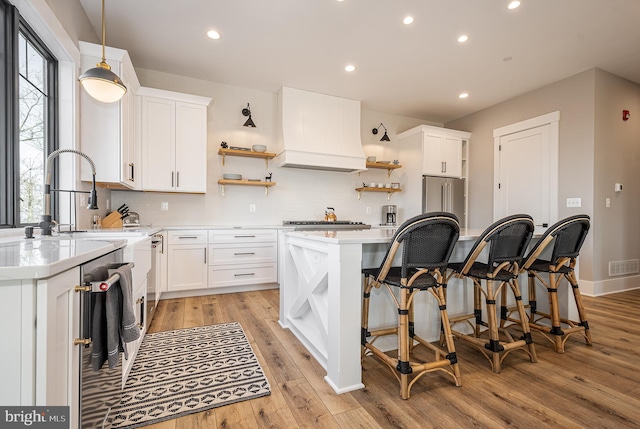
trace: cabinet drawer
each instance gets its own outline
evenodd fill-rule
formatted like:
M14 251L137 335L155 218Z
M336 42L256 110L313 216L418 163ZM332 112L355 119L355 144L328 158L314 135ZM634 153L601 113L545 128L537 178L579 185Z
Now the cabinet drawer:
M168 240L170 245L181 244L207 244L207 230L184 230L182 231L169 231Z
M277 242L277 234L276 230L251 230L238 229L234 230L213 230L209 231L209 243L241 243L264 242Z
M223 265L252 264L275 263L277 258L277 248L276 243L257 243L250 245L242 243L237 244L217 245L209 245L209 256L208 261L209 265L213 265L218 266Z
M275 264L258 264L249 266L227 266L223 267L213 266L209 266L208 285L211 288L254 284L271 283L277 282L277 269Z

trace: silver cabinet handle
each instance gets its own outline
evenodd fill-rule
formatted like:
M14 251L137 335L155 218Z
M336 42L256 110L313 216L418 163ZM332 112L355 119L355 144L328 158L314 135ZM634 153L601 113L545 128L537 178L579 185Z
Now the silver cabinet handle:
M134 177L134 165L133 163L129 163L130 171L130 175L129 180L133 182L135 180Z
M445 160L444 165L444 171L446 174L447 168L447 163Z
M207 250L206 248L202 249L204 250L204 262L206 265L207 261Z
M179 239L196 239L199 237L197 236L178 236Z
M235 235L234 238L255 238L255 235Z
M176 187L179 187L179 172L177 172L176 175L177 179L176 180Z
M235 277L246 276L253 276L256 274L254 273L244 273L242 274L234 274Z
M171 175L171 187L174 187L174 173L172 170Z
M233 254L235 255L233 256L244 255L255 255L255 252L238 252Z

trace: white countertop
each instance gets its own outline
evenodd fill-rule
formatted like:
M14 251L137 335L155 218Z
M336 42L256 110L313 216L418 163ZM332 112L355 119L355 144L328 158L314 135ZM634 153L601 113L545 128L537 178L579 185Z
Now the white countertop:
M342 230L332 231L291 231L286 234L291 237L299 237L312 240L341 244L354 244L358 243L362 244L373 243L387 243L392 239L396 229L394 228L373 228L366 230L356 230L346 231ZM459 241L476 240L482 233L483 229L462 229L460 232Z
M42 239L22 239L0 243L0 280L35 279L47 278L96 258L112 251L123 247L127 244L126 240L73 239L67 238L53 237Z

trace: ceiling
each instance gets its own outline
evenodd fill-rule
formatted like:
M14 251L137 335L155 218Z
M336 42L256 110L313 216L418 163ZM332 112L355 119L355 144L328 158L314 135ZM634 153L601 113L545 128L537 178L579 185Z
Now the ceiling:
M106 0L107 45L127 49L135 66L179 75L276 93L281 85L360 100L364 109L444 123L594 67L598 67L640 84L640 24L640 0L522 0L522 5L514 10L507 10L508 0L125 0ZM101 35L101 0L80 0L97 34ZM216 29L223 37L212 41L205 34L210 29ZM401 22L406 15L414 16L414 24L405 25ZM347 64L355 64L356 70L350 74L343 70ZM466 33L470 39L461 45L456 39ZM462 91L470 94L465 100L457 98Z

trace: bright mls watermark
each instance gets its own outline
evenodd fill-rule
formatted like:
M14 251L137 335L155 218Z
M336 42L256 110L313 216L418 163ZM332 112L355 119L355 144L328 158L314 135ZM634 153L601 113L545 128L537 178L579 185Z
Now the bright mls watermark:
M8 406L6 407L0 406L0 429L23 428L46 429L70 429L70 407L66 406L52 406L48 407L44 406L40 407L36 406Z

